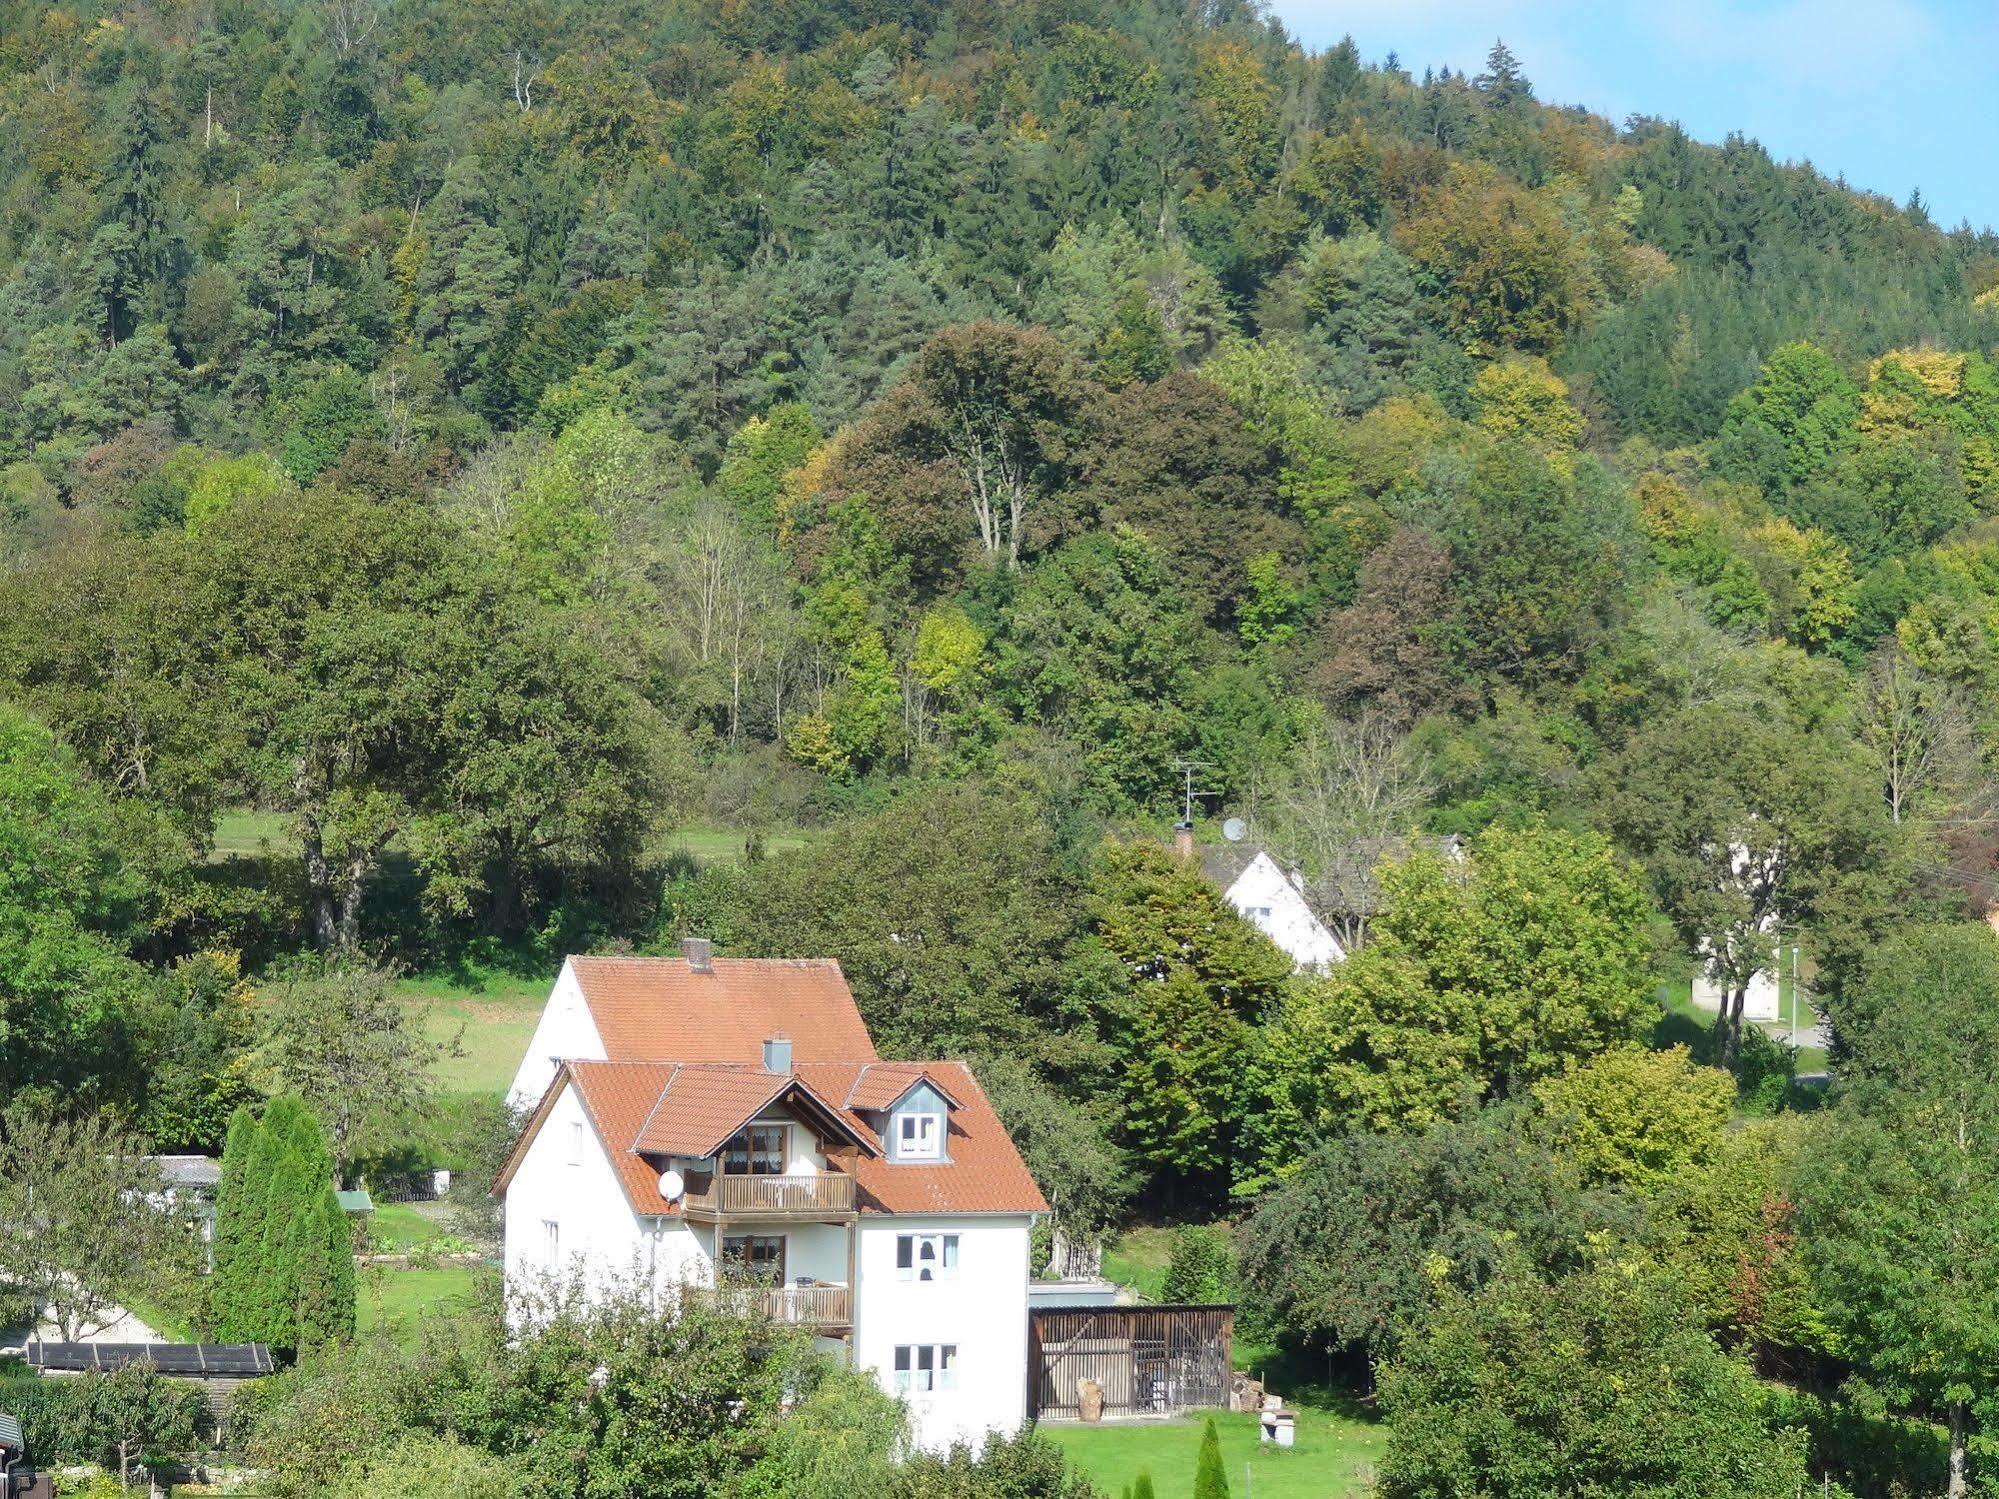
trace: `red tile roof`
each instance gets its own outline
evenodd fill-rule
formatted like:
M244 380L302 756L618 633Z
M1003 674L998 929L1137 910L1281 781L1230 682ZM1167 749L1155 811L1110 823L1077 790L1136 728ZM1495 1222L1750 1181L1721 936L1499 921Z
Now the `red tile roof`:
M791 1040L794 1061L873 1060L877 1053L837 961L713 958L711 973L694 972L685 958L577 957L568 960L609 1059L618 1061L736 1062L761 1065L763 1041L777 1035Z
M709 1154L790 1087L846 1125L863 1146L855 1165L858 1210L864 1214L1022 1214L1046 1211L1046 1202L967 1064L952 1061L894 1064L859 1062L805 1064L791 1080L774 1079L759 1068L665 1063L572 1061L564 1065L524 1129L493 1190L503 1193L563 1087L573 1085L609 1155L632 1209L647 1216L676 1212L658 1193L659 1156ZM883 1158L878 1135L859 1106L840 1108L873 1069L891 1067L908 1073L906 1083L889 1097L892 1103L915 1078L927 1078L956 1103L950 1112L946 1162L901 1164ZM688 1100L683 1114L675 1096Z
M858 1209L865 1214L1041 1213L1047 1205L969 1067L961 1062L881 1062L838 965L830 960L712 959L713 972L695 972L685 958L573 957L568 961L610 1060L567 1060L526 1124L493 1190L503 1193L564 1087L574 1086L635 1211L648 1216L678 1211L659 1196L657 1180L665 1156L709 1157L748 1122L783 1099L786 1106L860 1145L855 1164ZM900 1164L885 1160L874 1122L917 1084L928 1081L951 1105L945 1162ZM793 1074L782 1079L763 1070L763 1041L778 1034L792 1041Z
M899 1064L932 1081L956 1105L949 1113L948 1161L931 1164L897 1163L881 1157L863 1157L856 1166L857 1200L863 1213L920 1214L1039 1213L1047 1210L1047 1203L970 1068L961 1061L930 1061ZM850 1096L872 1065L811 1064L797 1069L821 1096ZM850 1108L849 1115L859 1126L868 1127L861 1115Z
M861 1068L841 1101L844 1107L861 1110L880 1110L890 1108L920 1082L928 1082L954 1106L960 1102L948 1086L927 1074L922 1063L873 1063Z
M823 1131L837 1131L865 1149L875 1149L872 1139L833 1104L816 1096L808 1084L795 1075L776 1075L731 1064L688 1064L674 1067L646 1122L631 1142L631 1148L642 1153L700 1158L714 1155L742 1128L774 1105L782 1104L811 1117Z

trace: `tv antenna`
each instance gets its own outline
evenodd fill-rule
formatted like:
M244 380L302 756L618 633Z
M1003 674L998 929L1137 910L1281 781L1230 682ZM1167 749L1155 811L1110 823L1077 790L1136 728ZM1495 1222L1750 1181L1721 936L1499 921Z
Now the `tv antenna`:
M1210 762L1201 762L1188 759L1175 759L1173 769L1183 777L1183 806L1180 826L1191 829L1194 821L1194 803L1197 798L1216 797L1219 793L1212 791L1197 791L1194 786L1196 771L1212 768Z

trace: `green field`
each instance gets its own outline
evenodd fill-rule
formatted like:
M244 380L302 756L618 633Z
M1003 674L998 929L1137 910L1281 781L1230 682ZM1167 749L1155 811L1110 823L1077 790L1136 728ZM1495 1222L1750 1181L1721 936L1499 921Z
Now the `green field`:
M424 1318L465 1308L480 1276L495 1273L486 1266L453 1264L427 1268L363 1266L357 1268L357 1325L361 1332L387 1328L406 1338L414 1338Z
M239 807L219 814L215 826L212 857L219 860L241 857L255 857L286 848L288 836L283 815Z
M1385 1441L1382 1428L1348 1413L1301 1406L1298 1410L1297 1444L1290 1450L1260 1443L1256 1416L1221 1412L1215 1415L1231 1494L1240 1499L1358 1499L1368 1492ZM1191 1499L1203 1422L1199 1418L1160 1422L1134 1422L1087 1426L1077 1423L1049 1423L1041 1427L1098 1486L1114 1497L1143 1471L1150 1472L1159 1499Z
M704 863L734 863L744 859L747 835L739 830L707 826L691 826L678 829L665 841L671 850L691 855ZM805 847L809 840L807 835L796 831L774 831L764 834L764 848L767 854L792 851Z
M444 1092L465 1095L498 1095L505 1090L521 1060L555 975L539 978L482 971L430 974L403 980L397 987L407 1006L419 1015L426 1035L440 1044L455 1044L456 1054L439 1058L439 1084Z

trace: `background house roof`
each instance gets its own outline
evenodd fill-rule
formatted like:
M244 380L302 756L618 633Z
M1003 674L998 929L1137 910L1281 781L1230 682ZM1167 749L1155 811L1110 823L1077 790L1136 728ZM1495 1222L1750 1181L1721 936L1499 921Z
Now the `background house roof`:
M220 1162L215 1157L199 1154L148 1155L144 1159L156 1168L167 1185L194 1188L213 1188L220 1184Z
M571 957L569 964L609 1058L615 1061L734 1062L761 1064L763 1041L777 1035L791 1040L794 1060L875 1059L875 1048L837 961L713 958L711 972L694 971L685 958Z

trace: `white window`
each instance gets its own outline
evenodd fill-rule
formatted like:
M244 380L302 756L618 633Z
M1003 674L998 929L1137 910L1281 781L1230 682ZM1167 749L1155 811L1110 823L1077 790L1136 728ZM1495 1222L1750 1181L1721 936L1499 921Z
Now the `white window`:
M901 1160L934 1160L942 1157L943 1116L933 1113L912 1113L897 1115L897 1158Z
M1251 922L1267 922L1271 916L1271 908L1267 906L1252 906L1247 908L1244 914Z
M558 1272L561 1266L560 1224L557 1220L543 1220L546 1268L551 1272Z
M904 1234L897 1237L897 1259L898 1279L905 1281L931 1281L957 1278L959 1237L955 1234Z
M573 1121L570 1127L570 1165L581 1165L584 1159L585 1124L580 1121Z
M957 1387L958 1353L956 1345L897 1345L894 1351L894 1387L897 1393L926 1393L936 1390L952 1390Z

